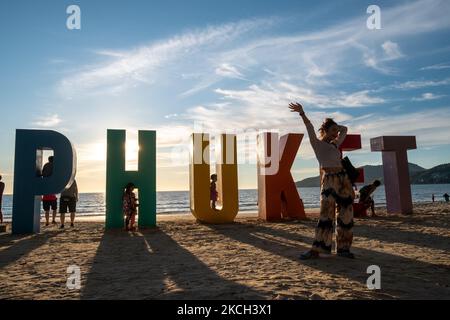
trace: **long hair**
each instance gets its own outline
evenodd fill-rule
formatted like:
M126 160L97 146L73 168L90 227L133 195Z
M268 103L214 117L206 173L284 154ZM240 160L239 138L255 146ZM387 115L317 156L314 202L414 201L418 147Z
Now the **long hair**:
M321 138L325 137L326 133L330 127L338 124L331 118L326 118L319 129L320 134L320 138Z

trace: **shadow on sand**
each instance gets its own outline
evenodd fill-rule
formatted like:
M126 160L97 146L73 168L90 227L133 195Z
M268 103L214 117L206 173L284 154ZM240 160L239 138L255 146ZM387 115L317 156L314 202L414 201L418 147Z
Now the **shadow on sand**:
M62 232L58 230L53 230L49 231L45 231L39 234L29 235L20 235L2 234L0 238L0 249L2 249L0 253L0 269L1 269L12 263L48 242L52 238L56 236Z
M264 298L264 294L256 291L244 285L227 280L221 277L191 253L182 247L162 230L156 228L133 233L128 233L118 230L106 231L102 238L91 268L87 275L81 294L81 299L226 299L231 297L246 298Z
M450 299L450 280L448 276L450 269L446 266L432 264L379 251L364 249L363 243L354 248L357 259L352 260L338 257L327 259L317 259L304 261L298 260L299 252L309 248L313 238L279 229L270 224L235 223L231 225L224 225L208 226L213 230L229 238L255 247L273 254L308 266L329 274L338 275L358 282L365 287L368 276L367 267L371 265L377 265L381 268L382 276L382 290L373 293L373 297L386 298L427 299ZM283 239L299 242L298 246L292 246ZM356 236L360 236L359 227L355 232ZM299 222L308 224L312 228L311 222ZM261 239L260 234L269 235ZM420 240L414 243L421 246ZM286 222L291 224L296 222Z

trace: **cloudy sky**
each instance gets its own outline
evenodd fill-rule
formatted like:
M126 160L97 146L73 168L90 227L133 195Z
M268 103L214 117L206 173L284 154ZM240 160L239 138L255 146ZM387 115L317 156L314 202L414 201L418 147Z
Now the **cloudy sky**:
M418 150L409 151L409 160L427 168L446 162L450 159L449 137L450 121L450 0L392 1L258 1L254 0L238 1L174 0L154 1L9 1L0 2L1 57L0 62L0 146L0 171L10 193L12 186L15 128L53 129L62 132L74 143L78 154L78 183L82 191L104 191L106 129L127 129L129 142L127 156L130 170L136 167L136 130L157 130L158 172L158 190L188 190L188 138L193 131L237 133L239 138L239 183L241 188L256 188L254 137L258 132L267 131L306 133L298 117L288 111L287 103L300 100L317 128L324 117L330 116L349 127L350 133L361 133L364 148L351 154L355 165L381 164L381 154L370 152L369 139L381 135L417 135ZM295 180L318 174L318 165L305 136L293 168ZM81 30L68 30L66 7L75 3L81 8ZM367 29L367 6L375 4L381 8L381 30Z

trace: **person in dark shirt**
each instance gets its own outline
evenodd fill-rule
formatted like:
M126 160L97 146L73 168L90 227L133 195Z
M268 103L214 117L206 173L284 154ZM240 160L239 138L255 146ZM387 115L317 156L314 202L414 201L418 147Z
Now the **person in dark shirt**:
M449 197L448 193L445 193L443 196L446 202L449 202L450 196Z
M46 226L50 225L49 224L50 208L52 211L52 224L56 224L57 204L57 199L56 195L52 194L48 195L44 195L42 198L43 207L45 215L46 222ZM44 166L41 173L41 177L45 178L51 176L53 171L53 166L54 156L49 156L48 161Z
M375 210L374 201L372 197L372 195L375 191L381 184L380 180L376 180L371 184L367 185L363 187L359 190L359 203L364 205L365 210L366 209L370 208L372 213L372 217L376 217Z
M2 207L2 203L3 193L5 188L5 184L1 181L2 180L2 176L0 175L0 224L3 224L3 218Z
M53 164L54 158L55 157L52 156L48 157L48 161L43 167L41 175L43 177L48 177L52 175L53 169Z

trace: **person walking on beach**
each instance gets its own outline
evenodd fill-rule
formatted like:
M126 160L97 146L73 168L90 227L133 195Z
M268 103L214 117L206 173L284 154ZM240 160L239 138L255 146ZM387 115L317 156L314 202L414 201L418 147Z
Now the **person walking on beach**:
M371 195L375 192L375 191L381 184L382 183L378 180L374 180L372 184L367 185L363 187L359 190L359 203L363 205L365 209L366 209L370 208L372 213L372 217L376 217L374 205L374 201Z
M211 205L212 209L216 210L216 203L218 198L218 194L216 184L217 180L217 176L216 174L212 174L211 176L210 191L210 197Z
M3 219L2 206L3 192L4 194L5 185L2 181L2 177L0 174L0 224L3 224Z
M432 194L432 201L434 204L435 200L435 196L436 195Z
M65 214L69 211L70 213L71 227L74 227L74 222L76 210L76 205L78 201L78 190L76 181L74 180L70 187L66 187L64 191L61 193L60 200L60 220L61 224L60 228L63 230L65 222Z
M135 186L133 183L129 183L126 187L125 191L122 198L123 204L123 212L126 218L125 221L125 228L128 232L130 230L134 231L135 229L135 219L137 212L138 202L137 200L134 192Z
M57 199L56 195L52 194L48 195L44 195L42 198L43 205L43 209L45 214L46 224L46 226L49 226L49 224L50 208L52 211L52 224L56 224L57 204ZM40 175L41 177L45 178L51 176L53 171L53 166L54 156L49 156L48 161L44 166Z
M339 125L330 118L326 118L319 130L320 134L320 138L317 137L313 126L310 121L306 116L302 105L298 103L289 103L290 112L298 112L303 120L306 127L311 144L321 169L321 192L320 215L318 223L315 232L315 238L311 249L301 254L300 259L304 260L318 257L322 254L330 255L331 253L334 229L334 220L337 219L337 232L336 241L337 255L349 258L354 258L354 255L350 251L353 238L353 203L355 195L350 179L347 173L343 168L341 161L342 156L339 147L345 139L347 132L347 127Z
M445 193L443 196L446 202L448 203L450 198L450 195L449 197L448 193Z

